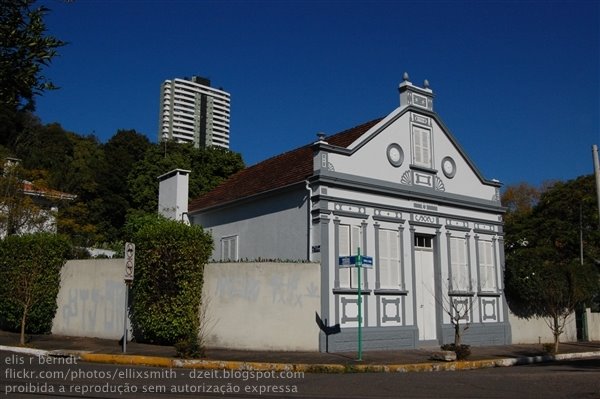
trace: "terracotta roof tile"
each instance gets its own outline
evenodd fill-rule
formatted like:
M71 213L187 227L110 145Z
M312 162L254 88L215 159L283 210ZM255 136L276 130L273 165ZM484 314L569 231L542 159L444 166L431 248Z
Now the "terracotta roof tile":
M276 156L244 169L235 174L211 191L191 201L189 205L190 212L194 212L221 204L223 204L255 195L301 182L313 175L313 152L312 143L296 149ZM381 120L380 118L355 127L325 138L328 144L346 148L368 130Z

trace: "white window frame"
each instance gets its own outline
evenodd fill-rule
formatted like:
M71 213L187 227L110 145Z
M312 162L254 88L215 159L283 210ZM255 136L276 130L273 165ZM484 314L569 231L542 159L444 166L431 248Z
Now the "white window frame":
M477 240L477 250L479 273L479 288L481 292L497 292L497 282L495 258L495 247L493 241L489 240Z
M357 255L357 249L362 246L362 226L344 224L340 224L338 229L339 239L339 256L353 256ZM353 266L354 267L340 268L339 273L339 282L340 288L358 288L358 268ZM364 280L362 283L364 288Z
M412 125L412 143L413 163L414 165L428 168L432 168L433 151L431 130L416 125Z
M380 277L379 284L381 289L392 289L399 290L403 289L403 284L401 270L401 258L400 235L399 230L385 229L379 229L378 250L379 260L378 258L379 276Z
M226 236L221 238L221 261L239 261L238 255L239 257L238 244L238 235L234 235L230 236Z
M471 292L471 284L467 238L465 237L450 236L448 241L449 249L450 276L449 287L450 291L458 293L458 292L465 293Z

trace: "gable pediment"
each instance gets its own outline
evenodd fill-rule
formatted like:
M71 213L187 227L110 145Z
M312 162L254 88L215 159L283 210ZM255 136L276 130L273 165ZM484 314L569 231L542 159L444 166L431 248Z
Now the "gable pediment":
M409 187L428 188L441 194L448 193L473 197L486 200L497 201L499 182L486 180L481 173L437 114L421 107L409 105L396 109L359 137L345 148L324 144L319 145L320 160L326 159L327 170L396 183Z

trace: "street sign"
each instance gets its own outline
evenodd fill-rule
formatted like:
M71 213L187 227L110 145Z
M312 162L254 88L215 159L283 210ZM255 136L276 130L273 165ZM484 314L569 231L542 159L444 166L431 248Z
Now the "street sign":
M342 256L344 257L339 257L339 261L338 263L340 267L352 267L356 265L356 256Z
M369 256L361 256L362 260L362 267L367 268L373 268L373 258Z
M369 256L345 256L339 257L339 261L338 263L340 267L357 267L360 262L360 266L366 268L373 268L373 258Z
M131 282L134 278L135 254L135 244L127 242L125 245L125 273L124 278L126 282Z

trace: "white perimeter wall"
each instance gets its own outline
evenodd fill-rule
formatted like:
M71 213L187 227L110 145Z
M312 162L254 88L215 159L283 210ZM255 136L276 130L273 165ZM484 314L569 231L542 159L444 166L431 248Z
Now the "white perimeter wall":
M216 263L205 266L204 289L204 303L207 346L236 349L291 350L318 351L318 328L315 322L315 312L320 310L320 265L315 263ZM78 260L68 261L61 272L61 285L57 300L58 308L53 323L52 333L61 335L95 337L119 340L123 334L123 323L125 286L123 278L125 268L123 259L101 259L97 260Z
M206 312L205 322L208 327L205 335L207 346L246 349L289 350L318 351L319 331L315 321L315 312L320 312L320 265L315 263L215 263L207 265L205 272L204 300Z
M589 308L586 311L587 315L588 335L588 339L591 341L600 341L600 313L592 313Z
M125 267L124 259L99 259L97 260L72 260L67 262L61 272L61 284L57 299L58 308L53 322L52 333L62 335L95 337L113 339L120 339L123 335L123 322L125 291L124 277Z
M539 318L533 318L528 320L520 318L509 312L509 321L511 326L512 340L512 344L547 343L554 342L552 331L546 323L545 319ZM560 342L573 342L577 341L577 337L575 316L573 313L567 320L565 327L565 331L560 337ZM594 327L590 324L589 331L593 328L598 328L598 324Z
M291 350L318 351L318 328L315 322L315 312L320 312L320 265L315 263L214 263L206 266L204 281L204 303L207 346L236 349ZM123 336L124 286L124 259L68 260L61 273L61 285L57 299L58 308L53 323L52 333L62 335L95 337L119 340ZM521 320L510 312L509 319L511 326L513 343L546 343L554 341L550 330L543 319ZM589 340L600 340L600 313L590 313L588 309L587 319ZM576 341L575 318L571 317L567 322L566 331L561 337L562 342Z

